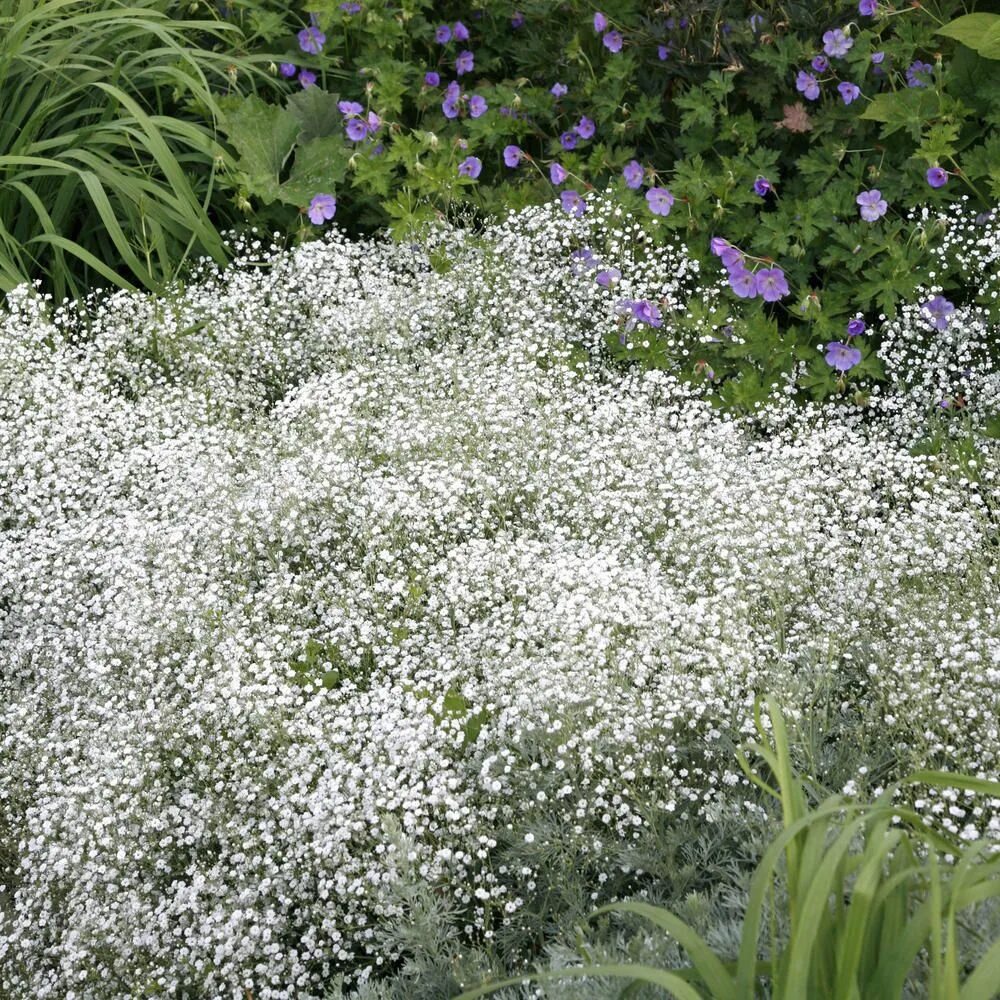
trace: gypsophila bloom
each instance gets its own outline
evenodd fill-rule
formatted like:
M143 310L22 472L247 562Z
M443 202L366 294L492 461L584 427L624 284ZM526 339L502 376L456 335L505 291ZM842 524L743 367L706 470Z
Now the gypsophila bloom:
M326 35L314 26L309 26L299 31L297 36L300 48L304 52L314 55L319 55L326 41Z
M651 211L656 215L665 216L669 215L674 201L674 197L666 188L660 187L655 187L649 189L646 193L646 200Z
M616 53L620 52L623 46L623 36L616 30L607 32L603 35L602 40L603 45L612 53Z
M948 177L948 172L938 166L934 166L928 169L925 176L928 184L935 189L943 187L947 183Z
M634 190L642 186L644 175L644 169L638 161L632 159L623 169L623 175L627 187Z
M929 315L932 319L933 324L937 330L942 331L948 328L949 318L955 310L955 305L940 295L936 295L923 305L923 311Z
M820 95L820 90L818 82L813 75L804 71L799 71L796 78L796 89L804 95L808 100L817 100Z
M840 342L832 342L827 345L825 356L826 363L838 371L844 373L861 362L862 355L859 349Z
M479 158L470 155L459 164L458 171L460 175L469 177L473 179L477 179L481 172L482 164Z
M313 223L318 225L325 221L333 218L336 211L336 200L334 196L329 194L318 194L311 199L308 209L308 216Z
M854 83L847 81L843 81L838 84L837 90L840 94L845 105L849 105L861 95L860 88Z
M877 188L861 193L854 199L859 206L859 214L863 220L873 222L885 215L888 207L887 202L882 198L881 193Z
M853 40L847 32L842 28L836 28L823 33L824 51L828 56L838 58L844 57L853 45Z

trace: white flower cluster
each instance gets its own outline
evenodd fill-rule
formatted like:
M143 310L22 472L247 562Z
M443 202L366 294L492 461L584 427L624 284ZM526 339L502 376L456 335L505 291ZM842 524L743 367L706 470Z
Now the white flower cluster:
M364 979L398 957L383 948L379 930L400 919L398 880L420 878L467 915L467 933L489 937L498 923L516 921L538 870L494 864L498 840L545 854L546 838L572 840L597 871L655 815L704 816L743 807L730 747L748 731L754 695L775 690L794 711L844 713L900 758L997 774L1000 631L994 453L974 482L906 451L893 427L834 412L775 410L764 434L719 415L666 372L624 374L581 363L578 350L620 330L616 299L697 295L696 270L676 249L642 246L612 209L574 221L549 208L525 212L475 238L441 231L423 248L327 239L287 253L249 244L237 265L164 299L115 293L79 309L49 307L27 288L11 294L0 325L0 983L10 1000L107 1000L153 994L269 1000L318 997L337 970ZM932 797L926 807L957 828L998 829L989 806ZM623 272L619 287L603 288L571 263L583 245Z

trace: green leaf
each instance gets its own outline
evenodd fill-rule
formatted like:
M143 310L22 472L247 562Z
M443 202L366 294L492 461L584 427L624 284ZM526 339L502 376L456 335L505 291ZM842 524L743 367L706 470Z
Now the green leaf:
M883 123L882 136L886 137L904 128L908 130L915 140L919 140L924 123L935 115L937 108L937 96L931 88L907 88L894 92L878 94L860 116L864 119Z
M955 39L987 59L1000 59L1000 15L987 13L972 13L960 17L939 28L936 33Z
M342 116L338 108L339 95L329 93L317 85L299 90L287 99L287 108L295 117L301 129L297 138L298 143L306 143L311 139L343 133Z
M297 148L291 176L279 187L278 196L282 202L304 208L317 193L335 193L338 185L344 180L350 153L342 136L333 135L314 139Z
M236 148L240 157L237 166L246 176L250 193L268 204L279 198L280 174L295 144L300 125L294 114L280 107L267 104L253 94L244 100L236 110L226 115L223 124L229 140Z

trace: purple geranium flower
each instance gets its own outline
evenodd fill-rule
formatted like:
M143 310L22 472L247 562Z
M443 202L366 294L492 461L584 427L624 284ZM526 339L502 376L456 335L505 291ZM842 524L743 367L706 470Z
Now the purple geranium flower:
M456 41L467 42L470 37L469 32L462 22L458 21L452 26L452 36Z
M584 115L573 129L579 137L585 139L591 138L595 132L595 125L593 121Z
M513 144L505 147L503 151L504 162L507 166L512 168L517 167L521 160L522 156L522 152L518 146Z
M571 269L575 275L579 276L586 270L594 270L600 266L599 261L591 248L582 248L575 251L570 255L572 260Z
M668 59L671 51L669 47L665 45L659 45L657 49L657 53L659 61L664 61Z
M656 187L649 189L646 193L646 199L650 209L655 215L668 216L674 202L674 197L666 188L660 187Z
M282 76L286 78L291 78L295 76L297 72L297 68L295 64L286 62L282 62L279 67L279 71Z
M361 11L361 4L356 2L343 2L339 5L341 10L350 15L356 14Z
M568 131L561 134L560 138L560 142L564 150L569 151L573 150L577 144L577 137L575 133L571 131Z
M827 345L825 357L826 362L838 371L844 373L861 361L862 355L860 349L852 347L841 342L832 342Z
M639 321L647 324L653 327L662 327L662 316L658 307L646 300L636 300L631 303L631 310L634 317Z
M853 83L848 81L844 81L839 84L837 88L842 98L845 105L849 105L860 96L861 92L859 87Z
M604 32L607 29L608 23L607 17L601 12L596 12L593 17L593 26L596 33Z
M767 194L774 190L770 181L762 176L758 176L754 182L753 189L756 194L761 197L766 197Z
M948 172L938 166L935 166L928 169L926 173L926 179L928 184L933 188L941 188L947 183L948 177Z
M877 188L861 193L856 197L856 202L860 207L860 217L866 221L873 222L885 215L888 207L887 202L882 198L881 193Z
M615 29L604 34L602 38L602 42L607 49L613 53L617 53L621 51L623 44L623 37L620 32Z
M751 31L755 33L759 31L763 25L764 21L763 15L756 13L749 16L748 21Z
M469 100L468 104L470 117L474 119L483 115L488 109L488 105L485 99L479 95L473 95Z
M457 99L447 98L441 104L442 112L446 118L453 119L458 117L459 112Z
M820 93L819 84L813 75L804 71L799 71L796 80L796 89L804 95L808 100L818 100Z
M865 321L860 318L854 318L847 323L847 336L850 337L861 335L865 332L866 326Z
M837 28L823 33L824 51L829 57L844 57L854 44L849 34L842 28Z
M468 50L463 50L456 59L455 66L457 75L461 75L470 72L474 69L474 56L472 52Z
M860 0L858 7L858 12L863 16L874 16L878 8L877 0Z
M348 101L340 101L338 104L338 110L346 117L354 116L362 114L364 110L362 105L356 102Z
M355 142L359 142L365 139L368 134L368 124L360 118L351 118L347 123L345 127L345 131L349 139Z
M550 165L550 176L551 182L555 185L563 183L568 175L568 173L562 165L557 162Z
M451 40L452 34L451 29L446 23L438 27L435 32L435 40L440 44L445 44Z
M640 163L633 159L624 167L623 172L625 182L627 187L634 190L639 188L642 184L644 176L644 169Z
M753 273L746 269L741 268L730 271L729 280L730 286L737 295L742 298L754 298L757 294L757 289L755 277Z
M596 282L603 287L607 288L617 283L621 278L621 271L615 268L600 271L595 278Z
M934 68L929 64L916 59L908 68L906 72L906 76L907 86L912 88L928 86L929 80Z
M525 15L521 12L515 12L511 18L510 22L512 29L516 30L523 26L525 22Z
M568 88L564 83L557 82L550 88L550 93L557 98L564 96L568 93Z
M323 221L332 219L336 211L336 199L333 195L327 194L317 194L311 199L308 209L308 216L313 224L320 225Z
M829 68L829 62L825 55L816 55L811 61L811 66L814 71L818 73L825 73Z
M574 190L567 190L562 192L560 198L563 210L577 219L586 212L586 203L580 194Z
M473 179L478 178L481 172L482 164L478 158L470 155L459 164L458 171L459 175L463 176L467 176Z
M727 246L720 254L720 260L724 267L729 271L739 270L744 269L745 261L743 253L736 247L732 246Z
M319 55L326 40L326 35L313 25L298 32L298 40L301 50L312 55Z
M426 86L437 88L440 84L440 74L434 71L430 71L425 74L424 82Z
M779 267L767 269L760 269L755 276L755 287L757 292L765 301L772 302L777 301L784 296L789 294L789 288L784 273Z
M933 324L937 330L942 331L947 328L949 315L954 312L955 307L951 302L939 295L936 295L923 305L923 310L932 317Z
M317 77L315 73L307 69L302 69L298 75L298 80L303 89L305 89L316 84Z
M719 237L712 237L710 241L710 249L713 254L717 256L721 255L725 249L731 247L731 244L727 241Z

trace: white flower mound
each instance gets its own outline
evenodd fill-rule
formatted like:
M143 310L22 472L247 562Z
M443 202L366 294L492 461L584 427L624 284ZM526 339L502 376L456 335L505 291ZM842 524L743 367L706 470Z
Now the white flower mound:
M0 917L0 979L10 1000L133 998L157 987L169 996L317 998L334 970L374 971L388 956L378 935L400 915L398 880L416 877L440 886L485 934L498 911L514 922L533 873L490 865L498 837L541 840L553 815L598 868L657 811L685 815L741 806L726 738L739 739L755 694L777 690L792 708L814 702L816 685L896 753L996 775L1000 637L994 519L977 488L848 417L778 418L762 438L719 416L664 372L626 377L566 363L564 346L616 331L615 296L689 296L697 270L673 250L629 249L628 222L595 212L578 224L545 209L507 222L478 243L445 234L431 257L411 249L328 242L273 256L251 247L240 266L166 301L119 294L96 304L90 317L47 312L27 291L13 295L0 327ZM626 275L609 294L566 265L584 238ZM946 818L957 829L990 817L958 806Z

